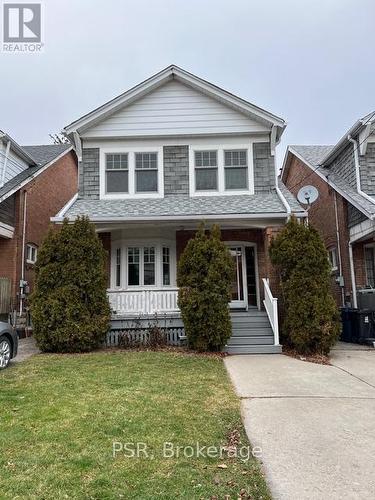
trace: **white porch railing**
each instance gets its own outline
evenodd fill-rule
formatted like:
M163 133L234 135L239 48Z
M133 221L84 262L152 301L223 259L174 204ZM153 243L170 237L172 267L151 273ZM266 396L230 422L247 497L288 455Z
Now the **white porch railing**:
M263 302L274 334L274 345L279 345L279 336L278 315L278 299L273 296L269 286L269 280L263 277L264 291L265 298Z
M127 291L111 290L107 291L111 307L117 314L122 315L128 314L133 315L144 314L167 313L178 312L179 310L177 303L178 293L177 287L172 289L160 289L138 290L125 290Z

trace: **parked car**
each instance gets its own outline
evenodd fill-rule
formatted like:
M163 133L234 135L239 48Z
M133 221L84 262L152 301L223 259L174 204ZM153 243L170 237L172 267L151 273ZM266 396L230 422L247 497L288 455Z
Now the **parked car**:
M4 322L0 322L0 370L7 367L11 359L17 355L18 345L18 339L17 334L13 327L9 324Z

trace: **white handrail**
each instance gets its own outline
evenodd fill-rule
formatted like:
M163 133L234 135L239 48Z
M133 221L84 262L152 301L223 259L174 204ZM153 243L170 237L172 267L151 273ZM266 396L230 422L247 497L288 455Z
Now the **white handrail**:
M269 280L265 278L262 279L264 286L264 292L265 298L263 302L271 325L274 335L274 345L279 345L279 336L278 313L278 299L273 296L271 290L269 286Z

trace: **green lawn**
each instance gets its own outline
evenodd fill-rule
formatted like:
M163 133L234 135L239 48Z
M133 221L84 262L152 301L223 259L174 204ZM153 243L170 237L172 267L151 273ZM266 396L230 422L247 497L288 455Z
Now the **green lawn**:
M185 457L163 458L163 442L172 442L174 447L191 445L214 446L226 445L230 434L240 433L241 446L247 445L240 419L239 404L228 379L222 359L171 352L99 352L85 355L40 355L0 372L0 498L70 499L156 499L211 499L239 499L242 489L242 498L265 499L270 497L258 464L252 457L249 461L233 458ZM132 458L118 452L113 458L113 442L124 443L146 442L148 457ZM224 463L228 468L219 468Z

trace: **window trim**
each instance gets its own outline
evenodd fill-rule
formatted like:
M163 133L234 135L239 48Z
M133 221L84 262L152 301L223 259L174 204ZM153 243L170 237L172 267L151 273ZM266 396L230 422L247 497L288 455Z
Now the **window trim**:
M38 255L38 247L36 244L32 243L27 243L26 246L26 253L25 251L26 257L26 263L34 265L37 261ZM29 259L29 248L35 251L35 260L31 259Z
M100 199L128 199L151 198L164 198L164 176L163 147L151 144L148 146L140 146L118 147L116 146L100 148L99 161ZM128 154L128 193L106 193L106 154L124 154ZM157 174L158 191L152 192L136 192L136 180L135 157L136 153L157 153L157 163L158 167Z
M176 270L177 266L176 249L175 241L163 238L127 239L120 238L113 242L111 254L110 279L110 290L122 291L164 289L176 288ZM144 248L155 247L155 285L128 285L128 248L140 247L140 261L139 265L140 279L140 283L144 283ZM163 247L169 248L169 263L170 285L163 285ZM118 286L116 280L116 263L117 249L121 249L121 286Z
M248 143L241 143L219 144L221 143L202 145L189 145L189 193L191 197L198 196L231 196L247 194L247 195L254 194L254 175L253 152L253 141L249 141ZM229 151L242 150L246 150L247 153L248 183L247 189L225 189L225 150ZM196 190L195 163L195 152L199 151L217 151L218 190Z
M333 246L335 247L329 247L327 251L328 251L328 257L330 264L332 273L333 272L338 271L338 256L337 247ZM334 257L335 265L333 265L333 258L331 261L331 254L334 254Z

